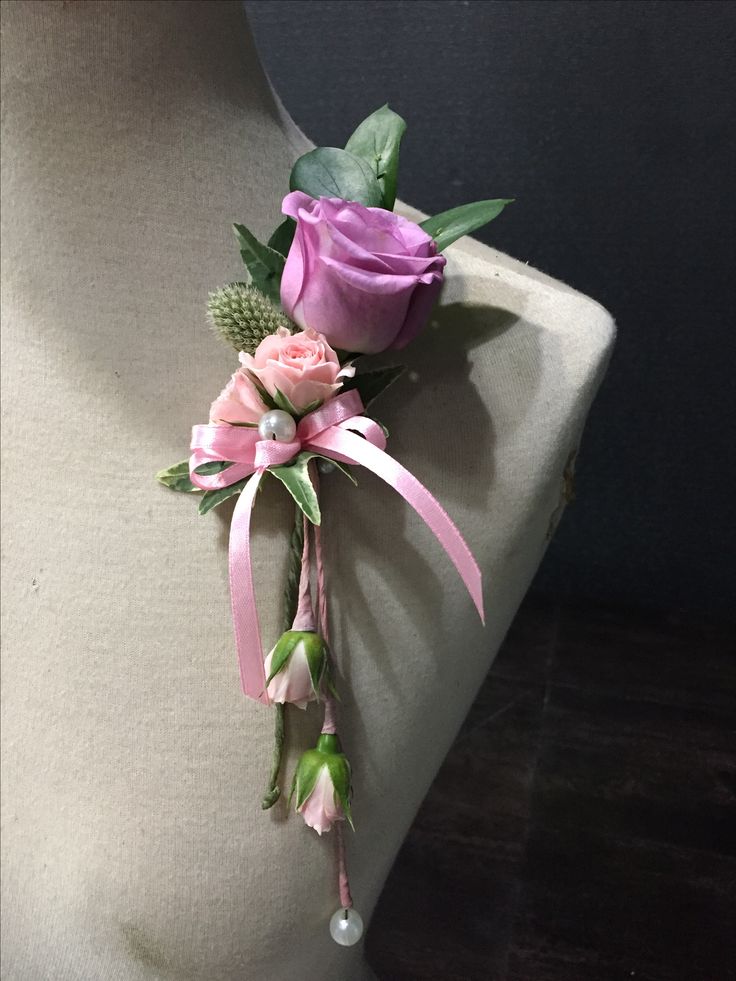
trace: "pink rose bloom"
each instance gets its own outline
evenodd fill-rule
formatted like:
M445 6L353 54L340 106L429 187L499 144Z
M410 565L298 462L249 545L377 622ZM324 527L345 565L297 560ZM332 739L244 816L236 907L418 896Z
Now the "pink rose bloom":
M316 830L319 835L330 830L335 821L345 820L345 814L336 792L329 769L326 764L320 771L311 794L298 810L302 815L306 824Z
M230 380L216 400L212 404L210 410L210 422L214 424L229 423L248 423L256 425L263 414L268 411L268 407L263 403L252 381L242 368L233 374Z
M275 396L278 389L299 412L316 402L325 403L341 389L343 378L354 376L355 370L351 365L341 368L338 356L322 335L312 330L306 330L292 335L286 328L279 328L276 333L268 336L261 342L253 355L241 352L239 358L242 366L233 376L210 410L210 422L257 423L268 408L262 401L253 382L253 375L270 395Z
M281 282L281 300L285 311L298 325L320 331L334 347L350 352L377 353L390 348L402 348L421 331L440 292L446 259L437 253L434 241L416 224L389 211L335 198L314 199L299 190L285 196L281 211L297 221L296 233L288 255Z
M243 368L256 376L265 390L274 397L278 389L299 411L315 402L325 403L338 392L342 385L342 379L354 376L355 368L351 366L341 368L338 356L322 335L310 329L292 335L286 328L279 328L276 333L265 338L252 356L243 352L239 356Z

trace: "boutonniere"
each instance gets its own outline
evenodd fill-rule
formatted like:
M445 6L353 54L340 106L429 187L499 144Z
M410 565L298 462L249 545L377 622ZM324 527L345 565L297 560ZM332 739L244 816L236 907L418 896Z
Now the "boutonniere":
M158 473L157 480L173 490L198 494L200 515L238 494L230 529L229 563L232 615L243 694L275 710L275 757L262 807L269 808L278 800L286 705L305 710L314 702L322 713L322 732L315 746L305 749L293 775L290 798L307 825L321 835L335 829L340 906L329 924L333 939L342 946L356 944L362 933L362 920L353 906L346 867L343 827L353 824L351 765L344 753L338 733L336 680L330 643L326 570L323 563L319 475L336 469L355 484L354 468L365 466L398 492L428 525L464 583L482 620L483 610L481 574L471 552L453 522L426 487L387 452L387 430L365 410L405 370L401 365L362 371L361 356L401 349L420 333L440 292L446 260L441 252L455 240L495 218L510 201L498 198L461 206L417 224L394 213L400 141L407 126L385 105L362 122L343 149L319 147L296 160L282 205L283 218L265 245L242 224L233 225L246 271L242 281L223 286L209 295L208 313L215 330L238 351L239 366L210 407L208 422L193 427L190 458ZM264 655L255 601L250 555L250 520L259 487L267 482L282 485L295 501L284 630Z

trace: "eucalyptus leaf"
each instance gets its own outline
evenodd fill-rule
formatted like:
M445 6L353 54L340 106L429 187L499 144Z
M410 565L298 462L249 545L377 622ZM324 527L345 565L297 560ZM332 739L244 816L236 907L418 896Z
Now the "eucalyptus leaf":
M335 197L350 201L355 201L367 206L381 207L383 200L383 194L379 183L371 166L364 160L346 150L330 147L320 147L304 155L297 160L291 173L289 189L302 191L314 198L325 197Z
M377 179L383 195L383 207L390 211L393 210L396 196L400 141L406 129L406 122L385 104L369 116L360 124L347 142L345 149L368 163Z
M499 215L508 204L512 203L514 199L492 199L464 205L454 208L421 222L420 227L435 240L438 252L442 251L461 237L471 233L486 224Z
M233 228L240 248L241 256L250 274L252 285L277 304L280 300L280 283L285 261L284 256L270 247L260 243L250 231L243 224L234 224Z
M291 247L296 230L296 223L293 218L287 217L275 230L268 241L268 247L286 258Z
M174 491L193 493L201 490L191 482L188 459L160 471L156 475L156 480Z
M270 467L267 472L271 474L282 482L311 523L318 526L321 522L321 515L317 495L308 471L309 453L300 453L292 463L280 466Z
M354 374L352 378L345 379L342 390L357 390L365 408L406 371L405 366L397 365Z
M246 483L248 478L242 480L220 489L205 491L199 505L198 511L200 515L204 515L217 506L226 500L242 491Z

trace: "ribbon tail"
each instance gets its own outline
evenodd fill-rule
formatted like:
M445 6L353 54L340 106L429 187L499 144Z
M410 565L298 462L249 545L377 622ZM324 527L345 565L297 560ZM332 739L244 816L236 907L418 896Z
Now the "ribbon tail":
M268 705L270 701L266 689L266 680L260 631L252 575L250 541L250 524L253 507L263 471L256 471L240 493L232 518L229 543L229 572L231 607L240 672L242 690L246 696Z
M340 427L332 427L309 439L309 448L326 451L326 455L365 467L380 477L401 495L429 527L454 565L467 589L483 623L484 616L481 572L467 544L457 528L440 504L416 478L392 457L365 439Z

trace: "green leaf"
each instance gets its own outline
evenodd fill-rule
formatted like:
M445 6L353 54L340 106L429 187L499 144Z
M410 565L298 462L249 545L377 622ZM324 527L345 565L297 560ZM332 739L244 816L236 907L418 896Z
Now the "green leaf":
M275 400L262 385L259 378L252 371L248 371L248 374L262 401L267 407L269 409L280 408Z
M197 492L201 490L191 482L189 474L189 461L188 459L160 471L156 475L156 480L173 490L183 492Z
M336 794L343 808L348 822L353 830L355 830L352 818L350 802L351 792L351 767L347 758L341 753L326 756L327 764Z
M232 466L232 461L208 461L196 467L194 472L201 476L208 476L217 474Z
M342 391L351 390L357 390L366 409L370 403L403 374L406 368L400 365L371 370L355 375L351 378L346 379L343 383Z
M279 304L280 298L280 283L285 261L284 257L276 251L268 246L261 244L243 224L234 224L233 228L240 247L241 256L251 276L252 284L274 302Z
M290 189L302 191L314 198L323 196L355 201L367 206L381 207L383 200L382 191L373 170L366 161L345 150L331 147L320 147L302 156L296 161L290 177Z
M352 472L352 469L347 465L322 454L311 451L303 451L298 457L303 457L308 461L314 458L317 458L325 460L332 464L336 469L340 471L357 487L358 483Z
M288 413L298 420L318 408L322 405L322 400L316 400L310 403L302 409L295 407L288 397L277 388L273 400L276 407Z
M292 654L294 649L300 638L300 632L292 631L286 631L281 637L275 646L271 663L271 670L267 680L267 686L271 682L276 675L285 667Z
M277 388L273 397L275 403L277 408L288 413L295 419L299 419L302 414L291 402L286 395Z
M314 400L306 406L300 411L300 416L302 417L320 408L323 403L323 400Z
M268 247L286 258L291 247L296 230L296 223L293 218L287 217L276 229L267 242Z
M486 224L499 215L507 204L512 203L514 199L492 199L464 205L449 210L426 220L419 224L421 228L435 240L438 252L442 251L462 236L469 234Z
M296 805L297 810L305 803L314 788L321 770L326 764L326 758L324 754L316 750L307 750L301 757L297 765L289 801L290 802L296 790Z
M383 198L383 206L389 211L393 210L396 196L400 141L406 129L406 122L385 104L369 116L360 124L347 142L345 149L368 163L380 186Z
M267 472L271 474L282 482L311 523L318 526L321 521L321 515L317 495L308 472L309 454L300 452L293 463L269 468Z
M306 656L312 687L319 701L321 685L325 671L327 662L327 654L324 643L319 637L320 643L318 644L314 642L306 644Z
M240 493L247 482L248 477L242 480L220 489L205 491L199 505L198 511L200 515L204 515L217 506L232 496Z

